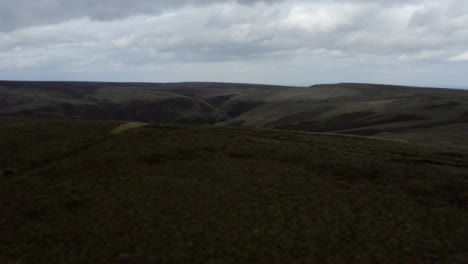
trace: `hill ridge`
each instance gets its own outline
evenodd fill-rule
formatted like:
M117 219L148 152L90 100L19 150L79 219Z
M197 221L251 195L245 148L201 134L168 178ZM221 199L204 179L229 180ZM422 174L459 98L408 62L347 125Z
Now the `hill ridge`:
M405 86L349 83L315 85L310 87L295 87L266 85L206 82L162 83L60 82L0 82L0 114L81 116L86 118L105 119L113 119L139 122L201 124L256 127L321 132L330 132L402 139L416 142L442 144L458 147L468 147L468 123L465 118L468 111L468 91L436 88L417 88Z

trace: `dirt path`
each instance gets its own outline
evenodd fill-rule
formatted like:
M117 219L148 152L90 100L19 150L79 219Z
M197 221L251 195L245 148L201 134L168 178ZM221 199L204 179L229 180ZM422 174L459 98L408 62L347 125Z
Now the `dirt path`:
M148 123L136 122L130 122L119 126L111 130L111 133L116 134L117 134L133 129L146 126L148 125ZM47 123L45 122L36 122L34 123L22 123L0 126L0 129L15 127L23 126L33 124Z
M143 127L148 125L148 123L136 122L131 122L124 124L117 127L111 130L111 133L116 134L117 134L133 129Z

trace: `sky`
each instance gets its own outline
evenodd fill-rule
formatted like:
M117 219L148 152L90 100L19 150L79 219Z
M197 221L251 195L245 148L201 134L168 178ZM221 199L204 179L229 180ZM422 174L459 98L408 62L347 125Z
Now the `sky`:
M0 80L47 80L165 82L205 81L276 84L301 86L323 83L356 82L396 84L438 87L468 88L468 0L322 0L312 1L280 0L191 0L0 0Z

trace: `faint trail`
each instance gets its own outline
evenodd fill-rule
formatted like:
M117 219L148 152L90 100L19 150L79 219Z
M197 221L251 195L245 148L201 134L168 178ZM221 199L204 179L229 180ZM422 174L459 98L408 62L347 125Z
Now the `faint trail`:
M8 128L12 127L23 126L27 124L24 123L18 123L20 124L15 124L3 126L0 126L0 129Z
M60 156L55 158L54 159L39 165L36 165L22 169L21 172L29 171L46 167L51 165L65 160L79 153L87 150L101 143L106 140L113 138L113 136L129 130L149 125L148 123L134 122L130 122L119 126L111 130L112 135L107 134L97 138L93 141L84 144L75 149L68 151L64 153L60 154ZM0 128L20 126L27 125L28 123L22 124L17 124L0 127Z
M8 125L0 126L0 129L15 127L25 126L30 125L45 124L49 122L27 122L25 123L20 123Z
M117 127L111 130L111 133L115 134L119 134L126 131L137 128L143 127L148 125L148 123L136 122L130 122L125 124L124 124Z

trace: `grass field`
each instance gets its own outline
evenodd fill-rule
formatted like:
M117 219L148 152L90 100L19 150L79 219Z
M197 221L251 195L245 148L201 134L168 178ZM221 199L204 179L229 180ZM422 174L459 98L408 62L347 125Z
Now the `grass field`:
M315 263L466 263L468 259L466 239L468 235L468 153L435 146L425 146L342 135L330 135L243 128L153 124L112 133L126 122L60 118L0 117L0 263Z

